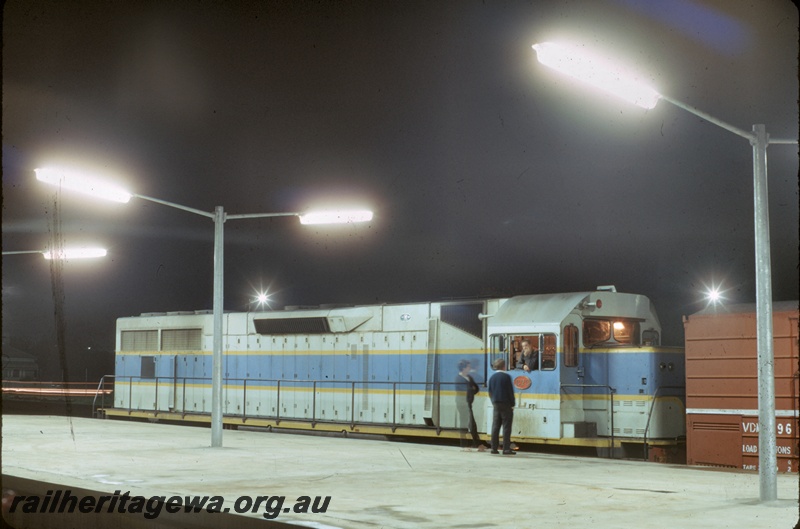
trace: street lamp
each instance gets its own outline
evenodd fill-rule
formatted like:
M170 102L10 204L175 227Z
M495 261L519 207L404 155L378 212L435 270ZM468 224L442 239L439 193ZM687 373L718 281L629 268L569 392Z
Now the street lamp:
M710 303L715 305L722 300L722 295L718 288L715 287L708 290L706 294L706 298Z
M65 248L54 252L50 250L9 251L3 251L1 255L32 254L42 254L46 260L61 259L65 260L104 257L107 255L107 250L100 248L78 247L80 248Z
M87 176L81 173L56 167L46 167L35 170L37 179L46 183L112 201L127 203L132 198L138 198L182 210L212 219L214 223L214 269L213 292L213 342L212 365L212 410L211 415L212 447L222 447L223 414L222 409L222 362L223 318L223 292L224 288L223 269L224 258L223 247L224 224L227 220L290 216L299 217L302 224L320 224L365 222L372 219L372 212L367 210L355 211L335 211L304 213L297 212L241 214L233 215L226 214L222 206L216 206L213 212L209 212L154 198L130 192L103 180Z
M617 64L586 52L581 48L560 43L546 42L532 45L540 62L563 73L601 89L646 109L653 109L661 99L748 140L752 144L754 171L754 198L757 340L758 362L759 452L760 501L771 501L777 499L777 464L772 313L772 297L767 186L767 162L766 149L769 144L797 144L798 140L782 139L770 139L763 124L752 125L752 132L748 132L711 116L691 106L661 94L638 79L634 73Z

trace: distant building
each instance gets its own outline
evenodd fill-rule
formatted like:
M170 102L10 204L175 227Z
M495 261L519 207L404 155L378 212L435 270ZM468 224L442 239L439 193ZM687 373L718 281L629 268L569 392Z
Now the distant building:
M2 345L2 379L5 381L16 381L37 380L39 375L39 367L35 357L4 342Z

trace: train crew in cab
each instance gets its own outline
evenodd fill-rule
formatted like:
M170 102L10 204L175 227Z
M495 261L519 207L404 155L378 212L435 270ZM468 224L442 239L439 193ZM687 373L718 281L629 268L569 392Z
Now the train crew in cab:
M511 357L513 369L518 370L523 369L522 352L523 353L521 349L517 349L516 342L512 345L512 357Z
M523 339L521 343L522 347L522 353L519 364L524 371L528 372L539 369L538 365L539 363L539 353L538 349L534 349L529 339Z
M502 423L503 431L503 455L517 455L511 448L511 434L515 401L514 388L511 376L505 372L507 362L502 358L496 360L492 366L496 372L490 379L488 385L488 392L493 405L493 416L491 438L491 454L498 454L499 442L499 432Z

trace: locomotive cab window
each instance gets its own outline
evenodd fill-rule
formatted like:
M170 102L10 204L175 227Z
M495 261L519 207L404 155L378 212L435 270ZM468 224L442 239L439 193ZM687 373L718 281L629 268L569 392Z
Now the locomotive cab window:
M491 337L491 362L501 358L506 361L506 369L532 372L540 370L547 371L555 369L556 365L556 336L551 334L527 334L523 335L510 335L506 336L496 335Z
M569 367L576 367L578 364L578 337L579 333L577 325L570 324L564 327L563 332L564 366Z
M586 319L583 323L583 345L589 347L593 346L612 345L640 345L640 326L639 321L632 319L614 318L612 319Z
M508 359L507 341L505 336L501 335L492 335L490 339L490 361L489 365L493 366L494 362L499 359L505 359L508 367L509 357Z
M642 340L644 345L649 346L656 346L660 345L659 332L650 328L642 333Z

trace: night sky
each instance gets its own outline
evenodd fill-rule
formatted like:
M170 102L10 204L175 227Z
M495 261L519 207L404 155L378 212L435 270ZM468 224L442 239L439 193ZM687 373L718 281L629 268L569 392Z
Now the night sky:
M303 226L293 218L228 221L225 226L225 310L247 310L257 289L270 289L272 306L388 303L590 290L605 284L649 296L659 310L667 345L683 344L682 316L705 308L705 287L720 285L728 302L755 302L752 149L744 139L662 101L649 112L580 85L537 63L531 44L552 39L579 43L636 69L657 90L745 130L761 122L773 138L798 137L798 13L791 1L672 0L528 1L117 2L9 0L3 12L3 251L44 250L59 236L66 247L92 243L109 249L106 259L66 262L60 272L64 304L55 302L49 262L36 255L6 255L2 261L2 334L10 343L39 357L43 379L57 379L66 365L70 380L96 379L113 370L114 319L144 312L212 309L213 223L206 218L135 198L123 205L91 199L36 182L34 168L57 164L96 173L136 193L208 211L222 205L229 214L298 211L331 206L367 207L376 213L369 225ZM774 144L767 149L774 301L798 299L798 148ZM58 354L56 321L64 322L63 353Z

